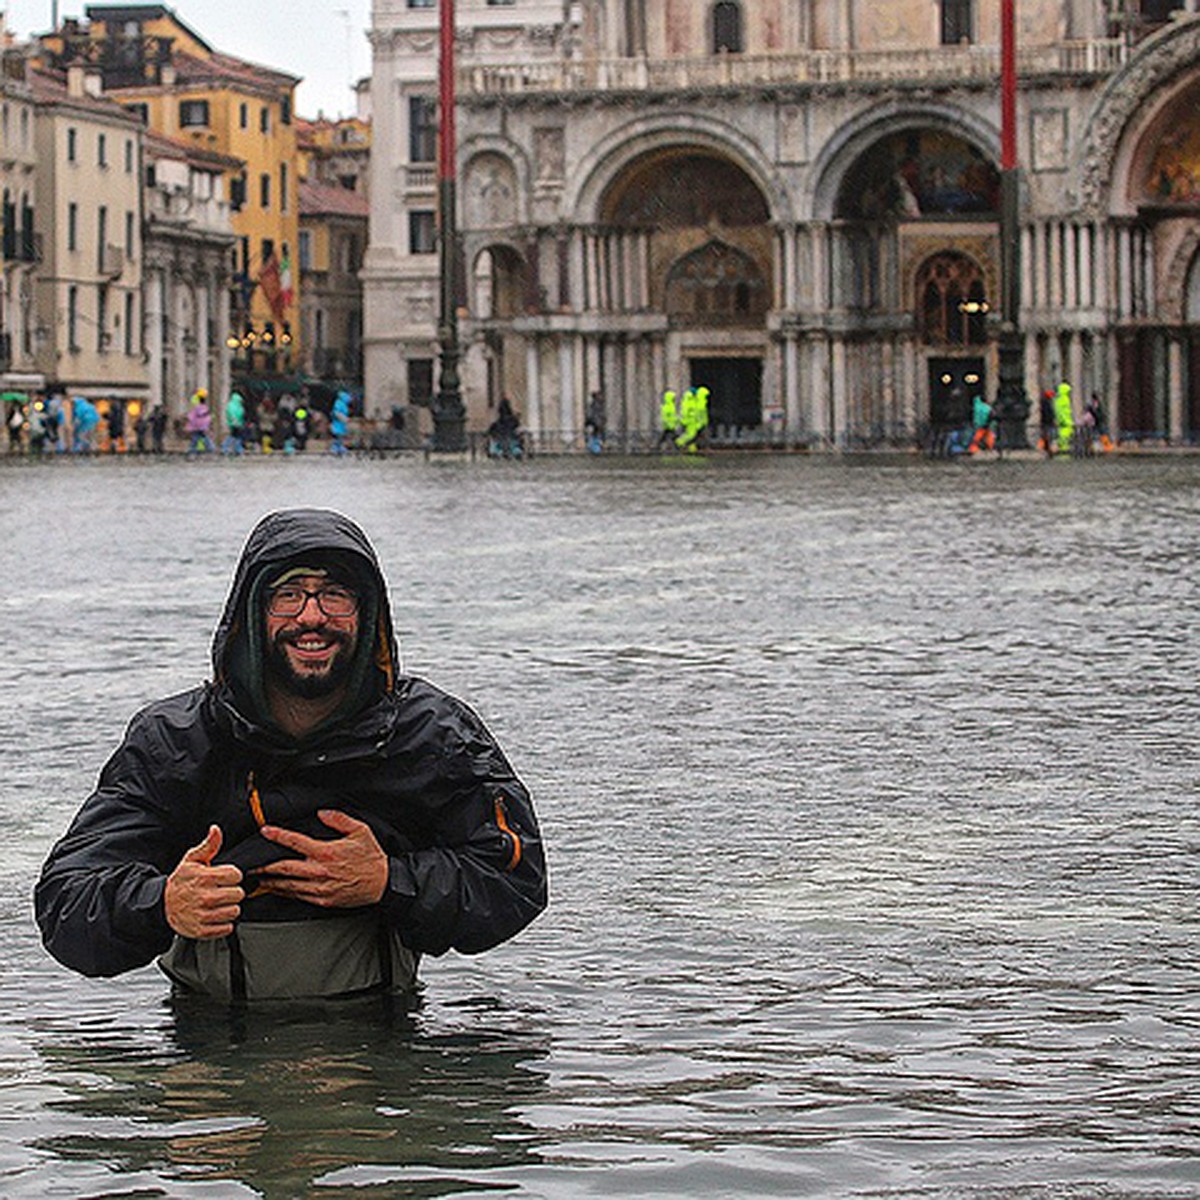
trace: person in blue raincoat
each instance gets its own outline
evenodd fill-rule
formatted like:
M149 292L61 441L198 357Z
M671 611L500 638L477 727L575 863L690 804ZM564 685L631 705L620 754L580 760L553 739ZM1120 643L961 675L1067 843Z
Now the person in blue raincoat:
M332 441L330 448L330 452L336 455L345 455L347 451L345 440L349 428L350 408L350 394L344 390L339 390L332 406L330 422L330 430Z
M73 443L72 448L74 453L90 453L93 447L92 439L100 420L99 413L95 405L85 397L77 396L72 400Z

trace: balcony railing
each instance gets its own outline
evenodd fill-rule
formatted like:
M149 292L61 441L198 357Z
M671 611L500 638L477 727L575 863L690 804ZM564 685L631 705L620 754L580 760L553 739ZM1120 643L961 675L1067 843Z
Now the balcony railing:
M762 56L726 54L702 58L647 59L631 58L468 66L460 68L459 87L462 95L533 94L585 91L614 92L666 91L794 84L904 82L996 82L1000 69L999 47L967 45L905 50L816 51ZM1098 39L1019 49L1018 72L1023 77L1113 74L1125 61L1129 49L1122 39Z
M406 167L405 176L405 185L407 190L411 192L423 191L433 191L437 185L436 168L433 164L410 164Z
M172 222L220 232L231 232L229 202L214 196L200 197L188 192L175 192L158 188L147 192L147 214L151 220Z

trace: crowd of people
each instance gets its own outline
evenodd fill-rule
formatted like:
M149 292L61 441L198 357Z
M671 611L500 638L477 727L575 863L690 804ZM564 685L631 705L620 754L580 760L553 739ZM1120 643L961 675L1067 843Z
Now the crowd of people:
M57 394L27 398L8 397L5 415L9 453L30 455L116 453L162 454L181 447L190 455L217 453L239 455L251 452L292 454L306 451L310 438L329 439L328 451L338 456L348 454L354 403L349 391L339 390L325 412L304 393L251 401L236 387L230 391L218 415L205 387L199 387L189 396L183 415L172 419L163 404L148 406L137 400L108 399L97 402L83 396L67 397ZM219 423L222 435L218 446L215 433Z
M660 407L660 426L659 449L671 452L679 451L689 454L697 454L703 446L709 425L709 403L710 390L704 386L686 389L678 402L676 391L669 389L664 391Z
M1106 413L1098 394L1093 391L1077 420L1073 403L1071 385L1065 381L1043 391L1040 397L1038 450L1048 457L1067 455L1086 456L1113 450L1115 446L1109 431ZM969 425L949 429L936 444L938 451L947 456L963 454L969 456L998 448L999 419L996 406L980 393L972 397Z
M1103 405L1097 393L1093 391L1076 422L1070 383L1060 382L1056 389L1044 389L1040 401L1040 433L1038 448L1048 457L1059 455L1090 456L1098 451L1107 452L1114 448Z
M327 452L340 457L349 453L356 407L350 392L340 389L325 409L314 403L305 392L251 400L236 387L231 390L217 414L204 386L190 395L183 415L171 420L164 405L112 399L97 403L85 397L37 396L30 400L7 398L6 424L9 454L163 453L169 448L185 448L187 454L305 453L312 438L327 443ZM1094 391L1077 417L1070 384L1064 381L1040 396L1038 449L1048 456L1084 456L1115 449L1102 400ZM705 447L709 425L709 388L689 386L680 397L674 389L664 390L660 405L659 452L697 454ZM943 446L945 453L973 455L997 448L998 421L995 406L979 393L972 398L969 426L948 431ZM487 454L494 458L523 458L528 453L519 415L505 394L487 431ZM604 396L594 391L585 414L585 448L592 454L602 453L607 433ZM394 409L390 430L403 433L403 414ZM127 425L132 428L133 444L128 442Z

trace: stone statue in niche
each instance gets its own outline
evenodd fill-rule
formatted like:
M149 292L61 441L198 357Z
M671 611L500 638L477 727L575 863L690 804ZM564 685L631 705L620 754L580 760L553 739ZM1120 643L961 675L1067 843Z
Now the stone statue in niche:
M563 130L553 128L543 128L534 130L535 177L538 184L560 182L564 179L565 163L565 152Z
M516 176L511 164L497 154L489 154L478 159L469 169L466 191L466 208L468 223L475 227L490 227L516 223Z

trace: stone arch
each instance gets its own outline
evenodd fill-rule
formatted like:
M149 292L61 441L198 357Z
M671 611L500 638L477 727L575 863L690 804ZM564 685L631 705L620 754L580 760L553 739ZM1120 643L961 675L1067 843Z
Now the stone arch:
M847 123L828 141L814 160L810 174L811 188L806 204L815 220L832 220L847 177L873 148L897 136L925 131L954 137L976 152L982 161L994 164L999 157L999 129L990 122L968 111L945 105L905 105L895 102L876 107Z
M1160 302L1160 312L1163 320L1168 323L1200 324L1200 223L1193 223L1186 229L1175 248L1166 269Z
M598 223L603 202L614 181L637 160L653 152L688 150L726 160L741 169L757 187L766 205L770 224L791 221L794 208L789 194L763 149L736 127L701 114L633 118L601 140L575 164L563 194L563 211L569 221L584 226Z
M513 329L513 322L526 314L531 304L532 284L529 261L522 249L509 238L482 239L468 258L471 323L471 356L479 372L477 378L486 397L488 411L495 409L501 397L525 395L527 388L525 342Z
M721 155L697 151L691 146L674 146L639 156L611 181L601 200L600 220L607 224L671 228L719 225L727 227L767 225L771 216L761 191L742 167Z
M1125 66L1108 80L1099 96L1080 138L1080 208L1094 216L1105 214L1119 215L1130 211L1129 185L1136 157L1147 134L1171 104L1200 78L1200 21L1191 19L1174 22L1142 43Z
M1200 233L1192 238L1192 251L1181 292L1182 300L1182 310L1179 316L1179 321L1193 325L1200 325L1200 244Z
M472 254L470 275L471 293L470 311L477 320L510 319L523 315L528 307L530 287L529 264L520 248L507 239L494 239L477 245Z
M489 156L502 160L515 175L518 204L518 222L527 221L527 199L532 189L532 167L530 158L523 148L506 137L492 134L481 134L470 137L459 146L458 155L460 181L467 179L472 168L482 159L485 164L490 161Z
M708 318L722 324L762 317L769 307L769 289L763 282L773 278L774 235L766 196L747 172L728 156L700 149L690 143L661 146L632 158L610 179L606 191L598 198L597 223L603 227L645 239L650 306L656 310L666 305L673 278L677 316L690 321ZM733 271L742 289L733 297L720 281L726 268ZM673 274L685 260L689 265L682 276Z
M1112 205L1131 213L1147 207L1154 210L1158 219L1185 218L1193 220L1200 209L1200 71L1157 98L1156 112L1138 120L1136 129L1128 139L1127 153L1121 157L1121 176L1111 182Z

